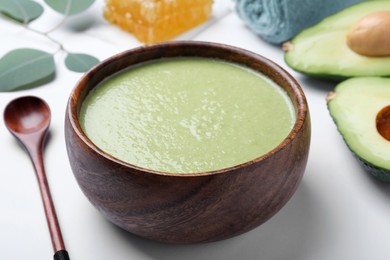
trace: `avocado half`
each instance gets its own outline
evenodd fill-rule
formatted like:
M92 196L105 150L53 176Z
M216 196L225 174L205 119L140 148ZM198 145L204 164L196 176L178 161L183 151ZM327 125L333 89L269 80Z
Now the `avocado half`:
M327 99L327 105L331 115L346 143L349 148L368 171L376 177L384 181L390 182L390 78L370 77L363 77L349 79L337 85L334 91L329 93Z
M346 39L347 34L351 27L358 21L369 14L381 11L390 10L390 1L368 1L352 6L336 14L325 19L316 25L303 31L295 37L289 42L285 43L283 47L285 51L285 61L292 69L312 76L339 80L351 77L360 76L390 76L390 56L382 57L369 57L360 55L354 52L347 46Z

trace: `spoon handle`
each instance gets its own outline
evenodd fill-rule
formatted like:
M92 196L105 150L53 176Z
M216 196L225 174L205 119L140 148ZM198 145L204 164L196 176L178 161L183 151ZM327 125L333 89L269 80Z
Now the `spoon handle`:
M43 157L43 144L36 146L32 146L25 145L28 151L31 159L34 166L40 191L42 200L44 207L46 218L49 229L53 247L55 253L54 260L68 260L69 258L67 251L66 251L58 221L51 195L45 172L44 168Z

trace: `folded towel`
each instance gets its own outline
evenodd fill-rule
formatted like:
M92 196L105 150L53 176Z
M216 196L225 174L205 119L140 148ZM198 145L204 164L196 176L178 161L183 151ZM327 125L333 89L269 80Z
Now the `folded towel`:
M324 18L341 10L349 6L364 0L236 0L236 11L241 19L246 23L248 27L265 40L274 44L280 44L290 39L302 30L319 22Z

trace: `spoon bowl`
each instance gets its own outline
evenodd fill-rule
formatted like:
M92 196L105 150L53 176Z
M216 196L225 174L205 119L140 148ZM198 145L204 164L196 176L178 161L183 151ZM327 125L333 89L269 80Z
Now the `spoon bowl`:
M32 96L27 96L18 98L9 103L5 110L4 115L4 119L9 130L14 134L27 134L34 133L38 131L47 130L50 124L50 111L49 107L46 102L36 97Z

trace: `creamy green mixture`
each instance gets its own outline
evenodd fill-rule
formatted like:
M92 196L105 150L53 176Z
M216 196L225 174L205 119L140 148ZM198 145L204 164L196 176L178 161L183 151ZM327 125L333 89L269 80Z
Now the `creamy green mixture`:
M93 143L107 153L119 159L134 165L154 170L175 173L191 173L216 170L246 162L261 156L276 147L291 132L295 119L295 113L290 100L284 90L264 76L241 66L206 58L174 58L145 63L118 73L104 81L91 92L83 103L79 117L82 128Z

